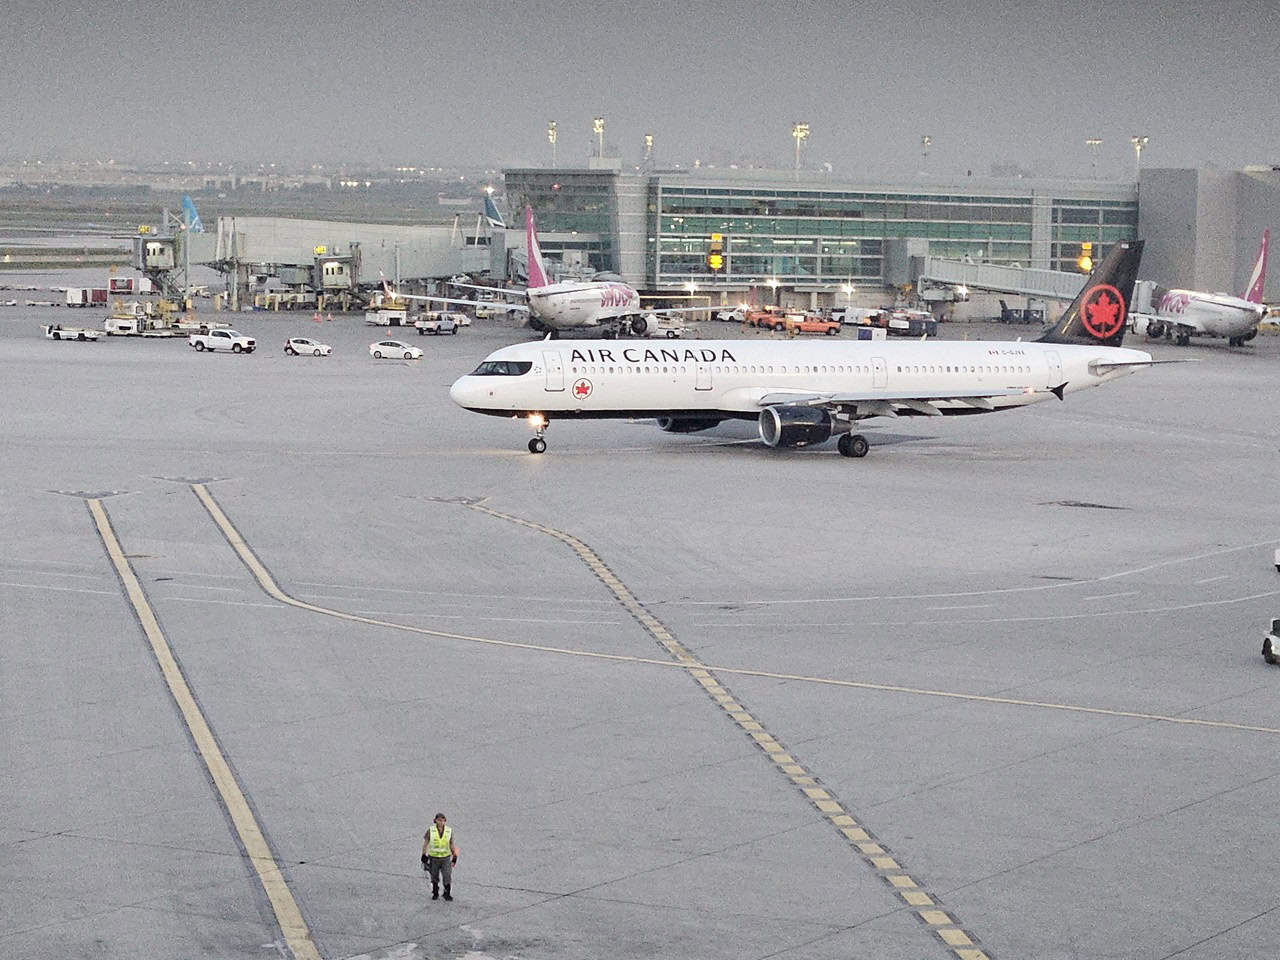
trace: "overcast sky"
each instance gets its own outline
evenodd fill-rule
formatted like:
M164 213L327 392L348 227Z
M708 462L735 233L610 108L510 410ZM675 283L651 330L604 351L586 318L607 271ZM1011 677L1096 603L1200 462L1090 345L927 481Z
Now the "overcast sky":
M992 164L1016 164L1041 174L1089 175L1088 136L1099 136L1098 174L1113 177L1132 174L1131 134L1150 135L1144 164L1170 166L1280 162L1280 1L1171 2L889 2L735 3L718 0L634 3L522 0L218 3L9 0L0 50L0 126L4 157L54 156L504 165L549 163L546 121L559 121L561 164L583 161L594 144L591 117L607 116L606 151L638 163L644 133L654 134L659 164L742 161L790 166L792 120L812 124L804 165L831 163L837 175L914 173L922 168L921 135L933 138L926 167L933 174L987 173Z

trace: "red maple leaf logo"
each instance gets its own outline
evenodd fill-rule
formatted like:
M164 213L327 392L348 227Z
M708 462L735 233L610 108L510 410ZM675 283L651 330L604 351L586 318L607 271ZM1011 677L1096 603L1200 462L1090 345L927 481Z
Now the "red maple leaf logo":
M573 389L576 398L585 398L590 395L592 388L590 382L586 380L580 380L575 383Z
M1124 321L1123 300L1116 289L1107 284L1091 290L1083 305L1082 314L1083 327L1094 337L1101 340L1109 339L1119 331Z

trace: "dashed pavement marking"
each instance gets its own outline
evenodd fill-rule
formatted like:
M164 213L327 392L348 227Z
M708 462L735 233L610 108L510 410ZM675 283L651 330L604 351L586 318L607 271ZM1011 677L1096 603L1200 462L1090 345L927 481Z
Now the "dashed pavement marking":
M718 680L717 674L773 679L997 705L1018 706L1083 713L1091 715L1280 735L1280 728L1032 700L704 664L690 654L658 619L638 602L617 576L579 539L549 527L498 512L477 503L458 501L462 506L542 532L595 559L589 566L622 604L671 655L669 660L519 642L450 632L359 615L298 600L283 591L202 483L190 487L264 592L280 603L350 622L388 628L419 635L515 649L624 663L683 669L704 689L710 698L745 731L778 769L798 786L818 786L816 779L757 721ZM964 937L972 943L974 938L916 882L887 848L834 797L805 795L891 888L944 943ZM979 947L950 945L958 960L986 960L990 955Z
M306 923L264 835L235 776L225 758L209 725L200 708L111 525L109 517L100 499L87 498L87 505L105 548L147 639L173 699L178 707L209 775L233 824L240 842L270 903L281 932L295 960L321 960Z
M717 677L715 669L700 663L660 620L654 617L589 545L578 537L534 521L497 511L480 503L465 503L466 508L545 534L569 546L643 628L679 663L712 700L753 742L875 873L925 922L927 927L952 951L966 950L963 960L985 960L989 955L976 947L976 938L948 913L937 909L938 902L846 807L755 718ZM945 923L930 923L923 918L926 908L931 916L946 917Z

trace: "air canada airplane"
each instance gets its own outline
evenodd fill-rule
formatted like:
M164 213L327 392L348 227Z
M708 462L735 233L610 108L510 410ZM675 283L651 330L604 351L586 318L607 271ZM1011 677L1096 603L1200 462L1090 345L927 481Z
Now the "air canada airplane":
M1151 337L1174 337L1179 345L1187 346L1192 336L1225 337L1231 346L1240 346L1257 336L1258 325L1267 313L1263 300L1270 230L1264 230L1258 254L1243 295L1238 297L1223 293L1212 293L1155 286L1151 294L1151 304L1155 312L1134 317L1136 330L1145 320L1145 331Z
M862 458L869 451L866 437L852 431L857 421L873 417L969 415L1020 407L1106 383L1157 362L1146 352L1121 347L1127 311L1141 255L1141 240L1115 245L1056 324L1034 342L714 340L667 346L589 341L549 340L500 348L451 386L451 398L466 410L495 416L526 418L536 435L527 444L531 453L544 453L546 425L557 419L616 418L656 418L662 430L680 433L702 431L728 419L758 420L760 438L768 447L802 447L836 438L841 455Z
M506 303L506 310L528 314L529 325L557 336L563 331L585 328L598 328L611 335L624 328L642 336L648 328L648 321L641 308L638 292L628 284L618 281L578 280L550 281L537 237L532 208L526 205L525 218L528 253L528 290L520 290L459 283L457 286L527 299L525 303ZM495 307L493 301L431 296L399 295L403 298L464 305Z

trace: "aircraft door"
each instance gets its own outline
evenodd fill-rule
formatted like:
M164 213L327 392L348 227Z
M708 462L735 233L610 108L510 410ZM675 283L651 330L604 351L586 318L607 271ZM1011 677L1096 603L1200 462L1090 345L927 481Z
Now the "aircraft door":
M887 387L887 366L884 358L878 357L871 357L873 376L873 389L883 389Z
M695 386L695 390L712 390L712 369L710 365L702 364L696 365Z
M564 391L564 374L561 356L558 351L543 351L542 355L546 378L545 385L545 390L551 392Z
M1048 350L1044 354L1048 367L1047 375L1048 379L1047 387L1052 388L1060 386L1063 382L1063 377L1061 364L1059 356L1056 351Z

